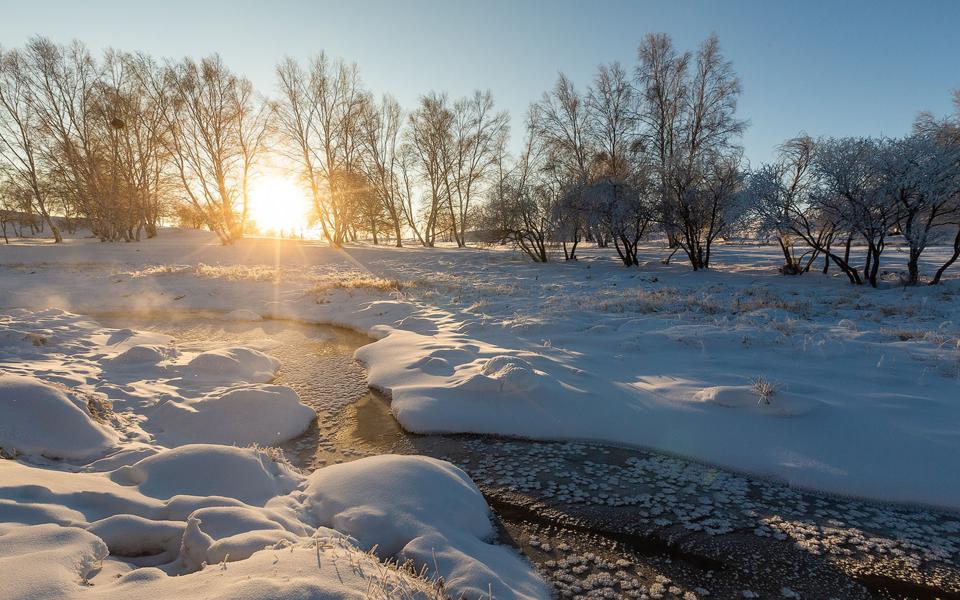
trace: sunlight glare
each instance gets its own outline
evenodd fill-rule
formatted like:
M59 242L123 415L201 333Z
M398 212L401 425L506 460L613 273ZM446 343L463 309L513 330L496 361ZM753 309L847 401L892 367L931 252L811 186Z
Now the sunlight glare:
M263 175L258 177L251 183L249 217L254 223L260 233L294 235L308 230L308 216L310 212L310 203L303 190L291 179L276 175Z

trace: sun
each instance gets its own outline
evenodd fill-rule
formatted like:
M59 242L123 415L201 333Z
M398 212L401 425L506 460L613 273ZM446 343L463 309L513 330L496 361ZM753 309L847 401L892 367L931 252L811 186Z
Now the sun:
M308 217L311 209L310 202L303 190L291 179L279 175L265 174L256 177L250 184L250 203L248 216L260 232L266 234L292 234L309 230Z

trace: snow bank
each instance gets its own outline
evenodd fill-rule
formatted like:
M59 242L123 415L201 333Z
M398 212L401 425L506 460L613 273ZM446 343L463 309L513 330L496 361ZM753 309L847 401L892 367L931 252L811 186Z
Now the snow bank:
M225 389L193 400L173 401L166 402L148 415L151 426L160 428L163 433L158 434L163 441L174 445L203 442L209 443L246 446L254 444L265 445L275 445L294 438L305 431L316 416L314 409L301 403L297 392L286 386L256 384Z
M383 455L328 467L317 471L308 478L305 505L319 524L330 527L353 537L366 549L377 545L379 554L415 560L418 567L425 565L432 570L437 564L449 588L469 597L480 597L489 593L490 585L496 598L544 598L549 596L543 584L521 557L505 547L485 543L494 537L490 511L482 495L466 474L451 464L427 457L415 456Z
M114 447L118 440L116 432L92 419L82 399L33 377L10 375L0 375L0 447L10 454L41 455L50 458L73 459L80 460L102 455Z
M0 572L18 573L16 587L0 588L1 598L71 597L79 593L84 576L95 578L85 593L94 597L125 598L154 590L158 597L230 597L228 590L245 588L248 579L256 593L272 589L284 590L301 577L308 590L337 590L335 597L364 597L382 583L429 591L425 582L388 568L364 552L377 545L379 554L438 570L453 596L482 597L491 586L498 598L546 598L546 589L529 564L509 549L489 543L494 534L489 511L480 492L462 471L443 461L418 457L382 456L324 468L305 478L261 451L213 445L193 445L172 449L110 473L72 473L30 466L14 461L0 461L0 522ZM365 564L367 570L333 569L338 560L350 565ZM100 572L86 567L87 562L104 560ZM43 517L59 524L34 527ZM211 571L219 574L220 586L208 577ZM8 545L4 533L15 532ZM183 581L198 581L196 590Z
M132 598L202 598L206 600L222 600L280 598L330 598L360 600L371 597L416 600L432 600L435 596L432 585L405 572L389 568L353 546L348 539L334 531L319 531L316 540L307 539L260 549L245 560L208 566L192 573L170 576L162 569L150 566L137 567L107 555L107 547L99 537L80 528L49 525L25 527L0 525L0 596L6 600L53 600L82 597L94 600L128 600Z

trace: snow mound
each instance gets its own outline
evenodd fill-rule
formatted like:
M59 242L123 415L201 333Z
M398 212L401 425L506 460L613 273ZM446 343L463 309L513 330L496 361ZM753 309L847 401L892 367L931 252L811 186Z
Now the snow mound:
M298 485L298 478L288 466L275 461L262 451L207 444L194 444L183 446L154 455L129 466L122 467L110 474L113 480L123 485L136 485L142 494L159 499L168 499L178 495L201 496L215 496L233 498L250 505L262 506L275 496L288 494Z
M747 409L774 416L799 416L807 414L817 406L816 401L808 397L781 391L777 391L767 399L762 398L751 386L715 386L702 389L693 395L693 401L729 408Z
M0 524L0 587L0 596L7 600L33 600L77 597L82 589L79 584L98 568L101 562L108 554L108 548L101 539L82 529L49 524L28 526L12 526Z
M259 322L264 320L261 315L251 310L245 309L239 309L230 312L225 315L226 320L249 322Z
M111 555L131 557L164 554L169 557L176 556L179 550L184 529L184 523L177 521L155 521L139 516L127 514L121 514L108 517L90 524L87 530L101 539L108 547Z
M297 536L277 526L272 526L262 529L245 529L217 538L206 531L204 518L199 515L199 511L189 517L182 537L179 556L182 566L191 571L202 568L203 564L211 564L244 560L262 549L284 543L291 544L301 541ZM232 519L234 514L227 518ZM208 510L220 510L213 508Z
M162 439L175 445L200 442L244 446L255 444L264 445L275 445L294 438L305 431L316 416L314 409L301 403L298 394L290 387L274 385L255 384L247 386L234 387L193 401L167 402L150 415L149 423L163 429Z
M83 404L78 400L72 400L65 392L34 377L3 374L0 378L0 447L13 454L43 455L48 458L81 460L103 455L117 443L118 437L115 431L94 421L78 404Z
M851 331L856 332L858 328L857 324L852 320L844 318L838 322L838 327Z
M220 349L203 352L192 358L184 369L186 375L207 380L220 380L243 381L251 383L263 383L271 381L275 376L280 367L280 361L259 351L244 347L229 347Z
M173 348L152 344L143 344L130 347L111 359L109 359L111 364L124 365L154 365L168 358L174 357L176 353Z
M377 545L380 555L414 560L419 567L425 565L432 570L437 564L449 590L467 597L486 596L491 585L496 598L543 598L549 596L542 582L522 558L507 548L486 543L494 534L490 513L482 494L464 472L450 463L422 456L382 455L322 468L308 477L305 505L319 525L333 528L356 539L363 549Z
M459 387L469 391L482 391L525 392L533 390L540 386L541 373L535 370L529 362L515 356L501 355L486 360L478 373L465 380Z

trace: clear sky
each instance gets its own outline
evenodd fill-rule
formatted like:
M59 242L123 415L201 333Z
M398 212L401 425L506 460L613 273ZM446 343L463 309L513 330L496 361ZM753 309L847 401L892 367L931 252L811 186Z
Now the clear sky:
M739 113L752 123L743 141L752 163L769 159L776 144L802 130L812 135L903 134L921 108L944 114L950 111L950 90L960 87L960 1L675 1L671 2L454 0L303 2L124 1L4 2L0 17L0 45L17 46L36 33L64 42L79 38L95 49L111 46L127 50L142 50L161 57L198 56L218 51L233 69L246 75L265 93L273 93L273 67L283 55L305 58L321 50L357 63L368 87L378 93L390 91L408 108L422 92L436 89L460 96L478 88L492 88L499 105L511 111L517 139L527 106L552 84L561 69L582 86L588 85L597 64L617 60L633 68L637 43L646 32L667 32L680 48L691 49L714 31L744 84Z

